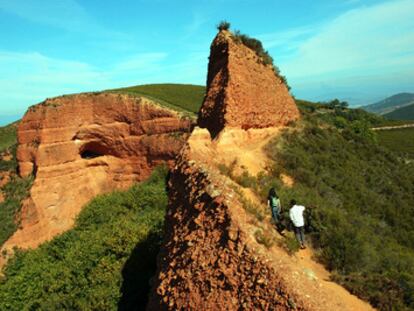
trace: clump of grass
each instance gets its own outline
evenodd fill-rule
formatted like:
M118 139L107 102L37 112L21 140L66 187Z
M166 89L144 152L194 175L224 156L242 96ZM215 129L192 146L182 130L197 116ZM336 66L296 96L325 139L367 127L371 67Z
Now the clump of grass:
M242 174L238 176L234 176L234 180L240 185L245 188L253 188L256 186L257 182L257 178L251 175L250 174L247 170L244 170Z
M299 251L300 247L300 246L298 242L294 236L286 236L282 241L282 247L291 255L292 255Z
M233 180L234 180L234 172L237 165L237 159L235 159L229 164L231 165L225 165L227 164L223 163L218 164L218 168L221 174L225 175L226 176Z
M261 229L257 229L254 234L255 238L258 243L263 245L267 248L269 248L274 245L271 235L267 232L265 232Z
M225 20L221 21L217 26L217 29L220 31L225 30L229 30L230 28L230 23Z
M241 196L241 202L245 210L252 215L259 221L261 222L265 219L265 215L259 205L255 204L254 202L246 198L242 195Z

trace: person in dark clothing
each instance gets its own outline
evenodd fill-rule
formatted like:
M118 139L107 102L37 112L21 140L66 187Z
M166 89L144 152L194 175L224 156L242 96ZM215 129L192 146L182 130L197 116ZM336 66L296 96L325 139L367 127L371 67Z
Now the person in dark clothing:
M280 233L284 230L283 229L281 222L281 215L282 209L280 200L278 196L277 195L275 188L272 187L269 191L268 198L268 205L271 209L272 217L275 223L277 231Z

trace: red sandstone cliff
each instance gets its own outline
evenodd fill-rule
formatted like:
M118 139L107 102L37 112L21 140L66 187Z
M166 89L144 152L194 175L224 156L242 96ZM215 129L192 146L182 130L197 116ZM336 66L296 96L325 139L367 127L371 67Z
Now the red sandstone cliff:
M162 107L147 99L115 94L104 93L100 94L84 94L54 98L30 108L18 126L18 147L17 156L20 174L24 176L35 174L34 183L30 191L30 197L23 203L20 228L4 245L4 250L16 246L24 248L33 247L72 227L76 216L84 205L96 195L117 189L125 189L134 182L143 180L149 176L153 167L164 162L172 163L185 141L191 126L190 121L182 118L175 112Z
M284 125L299 118L299 112L293 99L290 95L286 86L275 73L272 65L265 65L256 52L234 39L233 35L227 31L220 31L211 45L210 58L207 81L207 93L199 113L198 123L201 128L208 128L213 137L225 127L239 127L243 129L256 128L263 128Z

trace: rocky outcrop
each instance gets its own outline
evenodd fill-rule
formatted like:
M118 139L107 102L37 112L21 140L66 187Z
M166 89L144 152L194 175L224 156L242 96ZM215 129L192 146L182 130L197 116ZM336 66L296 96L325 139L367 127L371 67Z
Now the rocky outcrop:
M265 143L280 134L283 127L300 116L298 111L286 88L270 67L263 65L250 49L233 41L232 34L222 30L212 43L208 77L208 91L199 114L198 126L194 129L170 174L169 187L169 199L165 227L165 236L158 259L158 265L147 310L325 310L373 310L370 306L349 294L345 289L322 278L329 279L329 273L313 261L309 263L289 256L281 246L281 238L271 223L268 207L259 199L251 189L244 189L235 182L235 175L244 172L255 175L266 169L268 159L263 151Z
M208 68L207 87L207 93L199 113L198 123L200 127L208 128L213 138L225 127L235 127L244 129L273 127L286 125L299 118L299 113L294 101L282 79L276 74L271 64L266 65L258 55L251 49L235 39L234 35L227 31L220 31L212 43Z
M33 247L72 227L76 216L84 205L96 195L117 189L125 189L134 182L143 180L149 176L153 167L161 163L171 163L183 145L191 127L190 120L182 118L174 111L164 108L147 99L115 94L104 93L100 94L84 94L54 98L30 108L20 123L18 129L18 147L17 156L20 174L24 176L31 174L36 176L28 198L22 206L20 229L5 243L4 248L16 246L24 248Z
M147 310L291 310L296 306L297 310L303 310L299 302L292 298L274 269L263 256L258 255L258 243L249 235L245 221L250 217L239 200L239 196L230 186L231 182L222 177L218 170L208 164L199 155L193 144L198 144L193 135L172 172L169 184L169 205L166 220L166 229L164 245L159 257L157 277ZM196 130L198 137L208 135Z
M231 32L221 31L212 42L207 83L207 93L199 113L198 125L192 133L171 174L169 185L169 201L166 222L166 233L164 243L158 259L158 270L147 310L281 310L304 310L301 300L291 296L274 267L265 256L261 256L258 251L261 247L247 228L252 217L247 213L241 196L235 191L229 178L220 174L220 163L230 163L240 151L244 157L243 167L249 166L244 155L255 155L262 152L257 149L258 142L279 131L278 127L285 125L299 117L299 112L285 85L275 73L272 66L264 65L253 50L233 40Z

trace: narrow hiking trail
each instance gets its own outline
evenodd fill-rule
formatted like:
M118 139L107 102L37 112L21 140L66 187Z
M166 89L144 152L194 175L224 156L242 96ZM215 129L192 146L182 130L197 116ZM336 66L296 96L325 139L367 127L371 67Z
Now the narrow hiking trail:
M388 126L378 127L370 128L375 131L385 130L389 130L405 128L410 128L414 127L414 123L410 124L408 124L393 126Z
M309 248L292 255L288 253L284 237L278 234L271 222L270 212L263 199L258 197L251 189L242 187L235 182L240 173L247 172L253 176L275 164L267 158L263 148L269 141L281 133L283 127L246 130L226 127L213 141L207 129L195 128L170 176L170 201L166 222L167 242L159 253L161 260L150 310L158 310L160 305L170 309L205 310L225 309L230 310L256 310L357 311L374 310L369 304L352 295L341 286L330 281L330 273L314 260L313 251ZM285 175L286 185L293 185L295 180Z
M353 295L340 285L332 281L330 272L326 270L324 266L315 260L315 252L309 247L294 254L290 255L284 246L284 237L277 232L271 222L270 211L260 198L249 188L241 188L244 197L253 202L262 209L262 213L267 214L262 223L252 222L251 217L241 210L234 213L241 225L249 234L252 244L258 245L257 252L266 258L274 267L290 290L293 297L300 297L302 304L308 306L310 310L333 310L354 311L375 310L370 304ZM231 157L237 156L239 171L245 170L254 175L266 169L270 162L262 148L273 138L280 133L280 129L269 129L266 131L260 130L259 133L246 133L243 141L241 133L232 132L223 136L217 144L223 152L219 152L228 163L232 161ZM275 243L269 248L257 243L255 235L258 229L270 234ZM287 187L293 186L294 181L289 175L280 176ZM293 233L285 231L287 236L293 237ZM237 144L232 143L237 136ZM283 208L288 208L286 202Z

